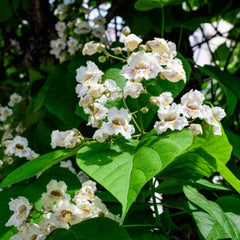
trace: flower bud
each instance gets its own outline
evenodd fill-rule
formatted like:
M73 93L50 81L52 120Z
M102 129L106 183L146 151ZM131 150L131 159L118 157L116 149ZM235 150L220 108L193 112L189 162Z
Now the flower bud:
M139 110L144 114L148 113L149 109L146 107L144 107Z
M122 48L121 47L118 47L114 48L114 54L117 55L121 54L122 52Z
M126 26L126 28L125 26L122 30L122 33L126 36L130 34L131 32L130 28Z
M104 63L106 61L106 57L104 56L100 56L99 55L98 60L100 63Z
M143 51L147 51L147 46L143 44L142 43L139 47L140 52L142 50Z

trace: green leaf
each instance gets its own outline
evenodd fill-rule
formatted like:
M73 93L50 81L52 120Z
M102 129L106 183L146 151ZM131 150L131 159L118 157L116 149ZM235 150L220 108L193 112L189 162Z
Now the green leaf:
M193 211L192 214L197 226L199 233L200 240L201 239L209 240L218 239L223 239L230 238L230 234L226 232L216 220L209 214L203 211L199 208L198 208L190 202L188 202L189 208Z
M187 150L187 152L198 149L202 149L212 156L213 157L220 160L221 161L226 164L230 158L231 157L232 147L229 143L229 142L223 128L221 129L222 133L222 135L214 135L211 127L207 125L203 127L203 135L194 136L193 140L193 144Z
M12 9L11 8L10 1L8 0L1 0L0 16L0 22L3 22L8 20L12 17L13 13Z
M240 99L240 92L237 90L240 89L240 79L238 76L234 76L225 71L222 71L217 67L209 65L204 65L204 67L198 66L205 74L219 81L219 82L223 84L227 87Z
M211 162L200 156L198 153L194 152L190 152L184 154L180 156L173 162L163 171L160 173L160 177L167 180L168 179L172 179L180 181L194 181L198 180L204 176L209 177L212 173L216 171L216 161L213 159L211 159Z
M161 8L168 5L174 5L183 4L181 3L185 1L183 0L138 0L135 4L135 8L139 11L148 11L152 9L159 8Z
M139 141L120 142L116 142L112 144L102 143L94 143L89 146L81 148L77 155L77 163L80 168L108 190L123 206L122 222L130 206L139 193L141 189L149 180L163 169L191 144L192 140L192 136L191 132L187 130L170 132L157 136L152 134L152 133L147 136L137 145Z
M74 225L73 224L69 230L65 230L61 229L53 231L48 237L47 240L59 240L68 238L72 240L97 240L95 239L102 240L131 240L129 236L122 226L121 228L118 223L108 218L91 218L93 219L86 220L78 224Z
M226 130L226 133L230 142L233 147L233 153L236 157L240 157L240 147L239 149L240 141L240 136L233 132L228 130Z
M103 77L103 81L108 80L106 79L111 79L115 81L118 86L122 89L125 87L126 83L127 80L121 75L119 73L122 68L123 63L119 63L114 65L113 66L105 71Z
M17 183L23 180L25 180L36 175L37 174L46 170L57 163L63 160L76 154L76 153L79 149L82 146L78 146L73 149L69 149L59 150L52 152L46 154L32 160L19 167L13 171L1 182L0 187L1 188Z
M49 112L56 116L69 128L78 127L82 120L80 117L75 114L75 107L78 102L77 93L76 95L75 88L77 84L75 77L76 73L76 68L80 66L86 62L81 59L78 63L79 57L75 57L70 62L66 61L57 66L48 78L43 88L43 92L40 93L39 98L44 100L45 105Z
M240 232L235 223L230 220L226 215L225 213L218 204L209 200L208 200L202 195L194 188L189 185L183 186L183 190L187 198L193 203L205 211L221 226L224 231L230 235L232 239L240 239Z

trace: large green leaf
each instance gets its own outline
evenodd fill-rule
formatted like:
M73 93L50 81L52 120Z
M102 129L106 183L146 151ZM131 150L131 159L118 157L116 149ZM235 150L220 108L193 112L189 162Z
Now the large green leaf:
M26 163L13 171L1 182L0 187L1 188L5 187L9 185L17 183L23 180L25 180L36 175L37 174L46 170L57 163L76 154L79 149L82 146L78 146L73 149L69 149L59 150L45 154Z
M48 236L47 240L63 240L67 239L72 240L97 240L95 239L102 240L131 240L129 236L123 227L120 227L118 223L108 218L94 218L82 222L78 224L74 225L68 230L59 229L53 232Z
M154 134L154 131L143 139L138 145L138 141L132 141L116 142L111 144L103 143L94 143L89 146L80 149L77 155L77 163L79 167L104 187L116 197L123 207L122 222L130 206L139 193L141 189L149 180L163 169L192 143L192 136L191 132L187 130L182 131L170 132L158 136Z
M202 195L194 188L189 185L183 186L183 190L186 196L191 202L195 204L209 214L221 227L226 233L230 235L232 239L236 239L236 240L240 239L240 231L237 227L235 223L229 219L225 213L218 204L212 201L208 200Z
M181 3L185 1L183 0L138 0L135 4L135 8L140 11L148 11L152 9L159 8L161 8L168 5L174 5L183 4Z

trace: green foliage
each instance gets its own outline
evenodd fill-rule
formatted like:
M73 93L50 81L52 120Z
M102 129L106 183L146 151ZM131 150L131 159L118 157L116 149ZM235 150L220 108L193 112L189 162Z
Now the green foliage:
M240 235L239 229L234 222L230 219L228 217L218 204L213 202L213 201L208 200L202 195L194 188L188 185L187 185L185 186L184 186L183 190L185 194L190 201L192 203L193 203L209 214L210 218L205 215L200 214L199 216L197 211L196 214L197 218L194 220L197 222L199 221L200 225L201 233L204 233L204 239L211 239L214 235L214 239L215 237L226 238L227 233L227 237L231 237L233 239L239 239ZM203 216L205 216L206 221L210 224L206 224L206 222L203 222ZM219 229L223 229L220 232L219 231L218 233ZM212 219L214 222L214 224L212 224ZM218 224L220 228L217 226ZM194 212L193 215L195 214ZM205 223L204 225L202 224Z
M28 162L13 171L1 182L0 187L5 187L7 186L27 179L45 171L46 170L59 162L76 154L76 153L79 149L79 147L74 148L76 149L69 149L59 150L52 152L46 154L34 159L34 160Z

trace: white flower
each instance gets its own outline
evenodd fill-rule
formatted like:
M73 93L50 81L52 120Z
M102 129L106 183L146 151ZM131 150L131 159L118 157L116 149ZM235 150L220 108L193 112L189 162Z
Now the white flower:
M18 95L17 93L13 93L10 97L10 100L8 104L11 108L12 107L17 103L21 102L22 100L22 96Z
M55 55L55 56L58 60L60 57L60 55L61 51L65 49L66 45L65 41L61 39L56 39L58 40L51 40L50 43L51 51L50 49L50 54Z
M79 106L83 107L84 109L88 107L93 103L93 99L91 95L89 94L86 95L82 97L81 98L79 104Z
M209 106L205 105L204 106L204 117L203 117L205 121L209 124L213 126L213 133L216 135L222 135L221 129L221 125L220 125L219 121L226 116L225 110L219 107L215 107L211 108Z
M28 142L26 138L20 136L16 136L13 140L8 140L4 142L6 146L5 153L6 155L10 156L14 155L21 158L24 157L28 158L30 155L31 150L28 146Z
M12 109L11 109L6 106L4 107L0 106L0 121L3 121L1 122L5 121L8 116L11 116L13 112L12 113Z
M28 218L30 211L32 208L32 206L26 198L22 196L19 197L15 199L11 199L11 200L9 203L9 209L13 211L14 211L14 213L10 218L6 224L6 226L14 226L18 227L19 226Z
M91 28L88 22L85 21L81 22L76 22L75 26L77 27L74 29L74 33L79 34L86 34L90 32L91 30Z
M71 37L70 36L68 42L67 40L68 52L71 54L69 55L74 55L77 50L79 49L79 45L77 40L75 38Z
M191 130L193 135L201 135L203 132L202 128L200 124L193 124L193 123L189 125L189 127L187 128Z
M1 159L0 162L0 169L4 164L4 163Z
M79 140L77 136L77 132L73 130L69 130L65 131L54 130L51 134L51 146L52 148L56 148L58 146L60 147L71 148L75 147Z
M162 69L160 65L159 65L157 61L156 56L157 53L146 53L143 51L138 51L140 52L132 53L127 62L128 64L123 66L122 71L121 69L120 74L124 76L125 78L129 80L133 79L134 81L139 82L144 78L147 80L148 79L155 78L158 74L161 69Z
M181 97L181 101L183 113L186 117L190 118L203 118L205 114L205 111L202 104L203 104L204 99L205 99L203 94L200 91L196 90L190 90L189 92L185 94Z
M73 199L74 203L75 201L76 205L78 205L83 201L92 201L95 196L95 191L97 190L96 186L96 182L92 181L93 180L89 180L82 183L82 188L78 191L75 193L75 197Z
M47 218L43 219L42 219L40 223L39 221L39 227L42 232L44 232L44 233L46 236L52 232L52 231L56 229L56 227L52 225L51 220Z
M82 221L82 214L78 207L68 201L60 201L58 202L57 202L54 213L50 216L50 220L53 226L54 226L57 228L62 228L69 229L70 225L73 225L78 223Z
M78 208L81 212L84 219L84 220L89 218L98 217L98 215L96 213L94 204L93 204L89 201L82 199L82 201L78 202L77 205Z
M33 223L28 223L20 229L20 232L24 232L21 234L23 235L23 239L26 240L42 240L46 238L45 236L46 236L40 229L38 225Z
M104 36L105 32L105 27L102 25L100 25L100 26L92 31L92 33L95 37L99 38L102 38Z
M162 78L166 78L168 80L172 82L177 82L181 80L183 80L185 84L186 82L186 74L182 64L181 60L177 59L171 59L173 60L169 60L166 64L166 67L161 71L160 75Z
M12 240L42 240L46 239L46 234L40 230L39 226L37 224L31 223L25 223L25 224L21 226L17 229L20 231L9 239Z
M122 96L121 88L117 85L115 81L110 79L107 79L103 84L107 90L107 93L106 94L109 99L113 101Z
M82 52L83 55L92 55L96 53L99 49L100 45L100 43L96 43L93 41L91 41L85 44L83 49Z
M131 119L131 118L126 109L122 108L119 111L116 107L112 107L109 111L108 116L108 122L103 122L101 127L100 130L104 133L108 135L116 135L121 134L124 138L129 139L131 138L131 136L135 131L133 125L130 125L129 122Z
M72 165L72 161L71 160L67 160L65 161L61 161L60 163L60 167L61 167L65 168L69 170L73 173L76 174L76 170L75 169Z
M155 104L160 108L168 108L173 101L174 99L172 97L172 93L170 92L163 92L163 93L158 96L159 97L152 96L150 99L151 102Z
M64 31L66 30L66 26L65 22L58 22L55 24L55 28L57 32L59 37L62 38L64 35Z
M94 19L94 23L98 25L104 25L106 23L106 19L103 17L99 15L99 16Z
M134 34L130 34L124 38L124 44L126 48L128 51L132 51L135 50L142 41L143 40Z
M180 116L181 111L180 110L180 106L174 103L168 108L163 108L158 110L158 116L161 121L157 121L154 126L155 130L160 134L166 131L168 130L166 129L171 129L172 131L176 129L177 130L181 130L186 126L188 125L188 122L186 118Z
M106 117L109 110L107 110L109 109L100 104L96 102L94 102L92 106L91 115L89 117L87 125L90 125L94 127L98 127L100 123L101 120L105 119L105 117Z
M50 210L54 208L54 204L59 201L64 201L62 200L70 201L70 195L66 193L67 187L67 185L62 181L57 182L56 180L51 180L46 187L47 187L47 192L42 194L41 200L42 202L43 209Z
M168 43L165 39L161 38L154 38L154 40L148 41L147 44L152 50L159 53L161 57L169 58L173 58L177 55L176 48L176 44L170 41Z
M29 157L28 155L27 160L32 160L40 156L40 155L32 150L29 151Z
M92 82L97 83L100 81L101 81L101 77L103 74L104 73L100 70L99 69L95 63L91 61L87 61L87 67L82 66L76 70L77 72L76 79L79 83L83 84L84 82L88 82L88 83Z
M99 142L101 142L101 143L106 141L106 139L110 136L102 131L103 130L97 129L99 130L96 130L93 136L93 139Z
M142 92L143 91L143 87L141 83L134 82L128 81L127 82L124 88L124 98L127 98L125 97L130 96L135 99L139 97L139 96Z

